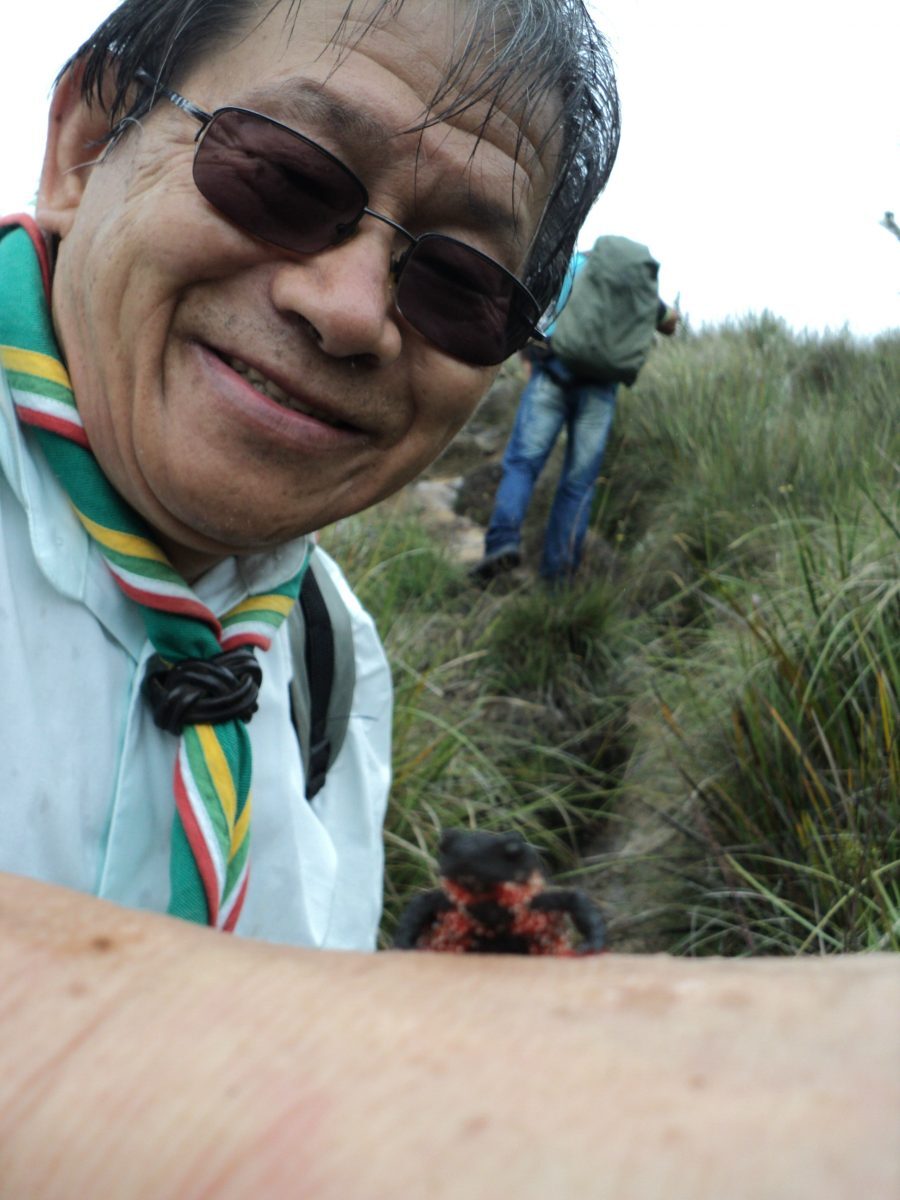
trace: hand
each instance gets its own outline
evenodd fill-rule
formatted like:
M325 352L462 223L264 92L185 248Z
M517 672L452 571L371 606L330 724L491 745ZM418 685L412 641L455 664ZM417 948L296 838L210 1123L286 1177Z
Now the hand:
M662 319L657 326L657 331L666 336L671 336L675 333L680 320L680 314L673 308L667 307Z

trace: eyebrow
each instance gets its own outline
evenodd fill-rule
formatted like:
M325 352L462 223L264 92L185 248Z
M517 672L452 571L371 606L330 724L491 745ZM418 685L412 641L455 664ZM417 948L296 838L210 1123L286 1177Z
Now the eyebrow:
M260 106L260 111L276 106L279 116L297 120L301 125L304 119L313 118L333 134L350 134L367 142L387 141L394 133L386 124L372 114L353 106L330 94L321 85L302 80L290 80L280 84L254 89L246 94L246 104Z
M335 137L348 136L369 147L387 142L400 134L416 130L396 130L370 112L348 103L328 90L326 85L294 79L278 84L252 89L244 95L243 105L287 123L296 122L298 132L305 132L304 123L311 120ZM522 244L520 223L512 211L501 203L475 194L470 187L463 192L455 187L442 192L443 197L455 203L458 196L464 200L467 212L483 229L511 239L516 248Z

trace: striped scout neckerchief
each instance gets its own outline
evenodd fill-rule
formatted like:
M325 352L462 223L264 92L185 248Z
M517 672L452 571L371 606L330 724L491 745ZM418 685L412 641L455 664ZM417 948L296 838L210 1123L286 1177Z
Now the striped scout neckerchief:
M197 597L154 542L151 529L109 484L92 453L54 336L49 310L50 271L41 235L31 218L18 216L0 224L0 355L20 422L35 429L46 458L65 489L84 528L97 543L116 582L127 597L140 606L148 637L156 650L154 679L144 685L158 724L180 734L174 772L175 813L172 836L170 914L230 931L236 926L246 892L251 808L251 748L246 722L252 714L261 673L251 648L265 649L296 600L309 556L297 574L269 592L251 596L219 619ZM234 705L203 695L206 677L249 695L241 716L233 716ZM152 694L151 681L169 707L162 720Z

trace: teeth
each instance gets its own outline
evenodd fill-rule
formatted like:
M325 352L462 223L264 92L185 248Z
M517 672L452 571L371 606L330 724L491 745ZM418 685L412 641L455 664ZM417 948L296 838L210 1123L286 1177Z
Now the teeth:
M319 411L313 409L287 393L276 383L264 375L257 369L234 357L223 354L223 358L231 368L244 377L250 384L280 405L302 414L312 416L325 423L337 426L340 422L330 419Z

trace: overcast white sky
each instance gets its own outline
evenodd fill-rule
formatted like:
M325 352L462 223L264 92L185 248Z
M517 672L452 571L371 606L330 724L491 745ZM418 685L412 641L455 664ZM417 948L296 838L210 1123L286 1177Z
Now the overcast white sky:
M878 224L886 209L900 214L900 6L893 0L752 0L751 4L724 0L591 0L597 23L610 39L617 64L623 115L622 147L609 186L588 220L582 240L601 232L621 233L647 243L662 264L661 285L666 298L680 293L683 307L697 323L769 308L798 329L850 328L865 335L900 325L900 241Z
M609 187L588 220L581 241L585 247L601 232L621 233L647 243L662 264L661 287L667 300L677 297L695 325L768 308L799 329L849 328L864 335L900 325L900 242L878 224L886 208L900 213L898 142L900 138L900 6L887 0L755 0L747 5L720 0L590 0L592 10L611 43L618 70L623 109L623 144ZM60 64L112 8L114 0L66 0L62 5L18 4L5 16L0 48L0 107L3 149L0 170L0 212L20 211L32 198L39 169L49 87Z

